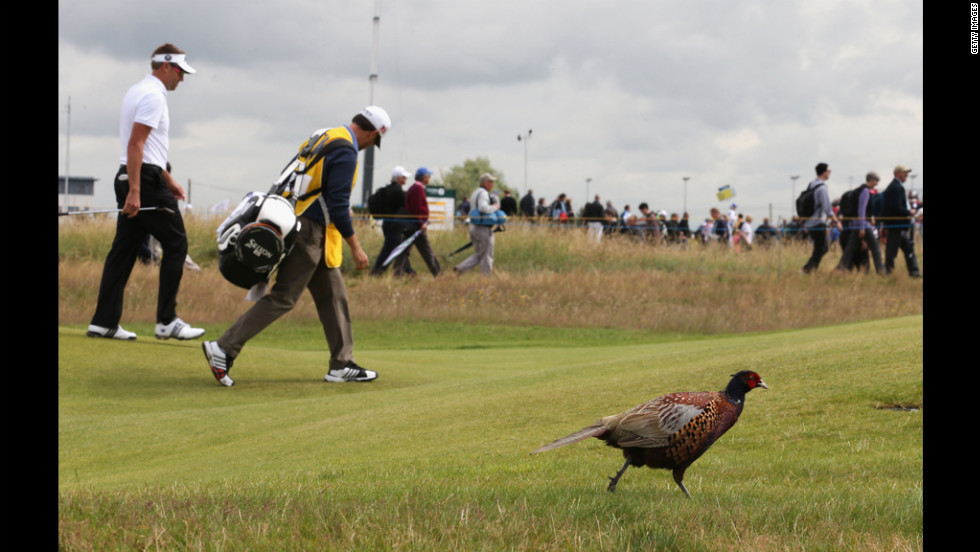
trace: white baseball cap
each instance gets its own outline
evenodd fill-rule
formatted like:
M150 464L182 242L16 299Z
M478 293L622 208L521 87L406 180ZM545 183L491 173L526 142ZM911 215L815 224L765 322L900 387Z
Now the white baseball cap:
M412 176L410 172L406 170L403 166L396 166L392 172L392 178L403 177L407 178Z
M381 143L381 139L387 132L390 127L391 123L390 119L385 110L377 106L369 106L360 112L360 115L364 117L379 133L375 141L375 145L380 148Z
M186 54L166 53L161 53L151 57L151 61L164 63L162 62L170 63L177 66L186 73L191 74L196 73L196 70L191 67L186 61Z

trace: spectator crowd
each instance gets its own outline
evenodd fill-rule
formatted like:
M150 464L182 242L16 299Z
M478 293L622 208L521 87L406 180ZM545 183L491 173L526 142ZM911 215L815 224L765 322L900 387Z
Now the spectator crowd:
M825 187L818 203L819 212L809 216L795 216L776 225L766 216L757 224L756 218L739 210L737 203L730 204L725 212L713 206L705 218L692 221L690 213L670 212L651 208L649 203L627 204L619 211L609 200L603 203L598 194L576 211L568 194L562 193L549 202L545 197L534 197L533 189L518 200L506 189L500 197L495 191L502 211L522 222L585 228L589 241L598 243L606 236L622 236L645 244L687 246L692 242L705 246L730 248L737 252L748 251L756 247L768 247L780 240L813 244L813 254L801 272L808 273L817 269L823 256L835 245L843 253L836 269L843 271L860 270L869 271L872 263L877 273L888 274L892 272L898 251L903 253L910 276L920 277L913 241L922 239L922 202L917 193L901 186L910 171L900 164L894 171L895 178L887 188L888 194L876 186L880 179L874 171L868 173L865 183L832 200ZM817 178L807 186L817 188L829 178L830 170L824 162L817 165ZM465 198L456 214L465 219L471 208Z

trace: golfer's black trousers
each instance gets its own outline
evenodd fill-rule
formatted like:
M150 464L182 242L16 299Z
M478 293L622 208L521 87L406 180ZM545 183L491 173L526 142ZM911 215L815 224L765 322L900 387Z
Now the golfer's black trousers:
M388 220L384 220L382 224L382 230L384 238L383 246L377 257L374 265L370 273L373 275L378 275L382 274L387 270L388 266L383 266L384 262L391 253L406 237L403 237L404 223L400 221ZM392 261L391 265L394 266L394 271L397 276L414 273L408 258L410 253L410 249L406 249L401 255Z
M122 318L124 291L141 247L149 233L160 243L162 249L156 317L158 322L169 323L176 317L176 298L188 249L187 239L184 225L176 200L164 183L161 169L153 165L144 164L140 170L141 207L167 207L170 212L160 210L142 211L132 218L121 213L117 215L116 232L111 248L106 258L101 279L97 306L91 324L114 329ZM124 205L129 188L125 165L121 166L114 183L117 207L121 209Z

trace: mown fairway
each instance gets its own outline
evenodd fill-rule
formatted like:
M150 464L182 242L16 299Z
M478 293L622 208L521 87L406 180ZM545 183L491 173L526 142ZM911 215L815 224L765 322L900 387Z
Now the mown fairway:
M211 376L197 342L154 341L151 323L126 325L142 336L136 343L89 339L80 323L59 327L59 546L66 550L921 550L923 537L922 316L910 316L808 329L709 337L669 337L628 330L373 322L355 324L359 361L382 375L375 383L325 384L322 336L316 323L286 320L250 342L232 371L236 386L222 389ZM596 439L531 457L528 451L592 422L669 391L720 390L733 371L757 369L772 389L750 392L741 421L686 472L692 501L685 498L666 471L630 468L614 495L604 489L623 459ZM213 340L227 325L206 326Z

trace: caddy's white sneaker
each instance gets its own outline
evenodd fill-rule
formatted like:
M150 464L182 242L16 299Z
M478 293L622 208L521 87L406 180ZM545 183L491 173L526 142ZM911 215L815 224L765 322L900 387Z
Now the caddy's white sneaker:
M155 327L155 335L157 339L168 339L172 337L181 340L186 340L198 338L205 333L205 329L199 328L193 328L178 317L168 324L157 323Z
M137 335L124 329L118 325L114 328L107 328L95 325L89 325L86 335L90 337L99 337L123 340L133 340L137 339Z
M233 363L233 359L226 354L216 342L208 341L202 343L202 348L215 378L219 383L225 386L231 386L235 384L228 374Z
M347 382L364 382L371 381L377 378L378 374L373 371L364 369L352 361L348 361L344 367L340 369L335 369L331 370L325 375L324 380L328 382L334 382L338 383Z

